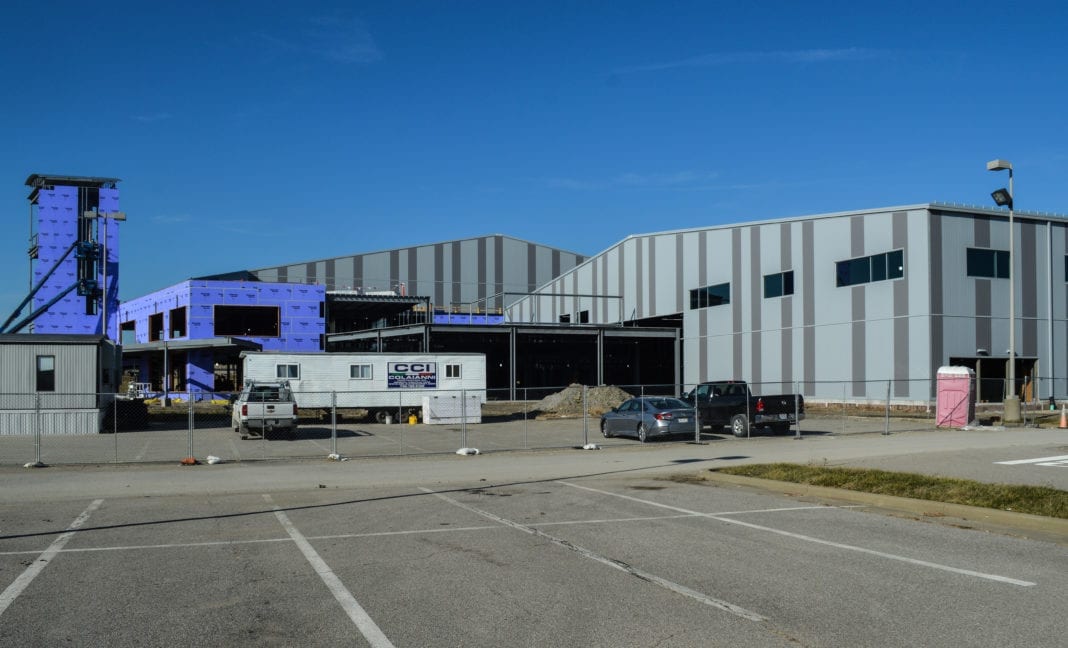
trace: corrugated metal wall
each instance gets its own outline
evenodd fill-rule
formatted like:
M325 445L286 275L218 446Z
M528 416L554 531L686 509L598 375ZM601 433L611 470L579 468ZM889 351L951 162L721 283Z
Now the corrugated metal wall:
M0 366L4 367L0 374L0 393L10 394L33 393L37 391L36 376L37 356L55 356L55 389L53 394L95 394L97 389L97 348L95 344L80 345L58 344L20 344L0 344ZM89 398L86 405L68 401L68 407L95 407L95 398Z
M500 235L481 237L260 269L253 271L261 280L324 284L328 290L400 290L401 283L408 295L428 296L435 307L475 303L484 309L500 308L518 299L522 295L502 293L526 293L585 260L581 255Z
M930 398L936 368L955 356L972 357L980 347L1003 354L1008 338L1008 280L967 277L965 259L967 247L1008 248L1007 214L918 208L861 212L629 237L540 289L545 295L519 301L508 310L512 322L557 322L563 314L573 322L588 309L591 323L608 324L680 313L683 320L684 381L689 382L736 377L790 392L796 380L806 396L855 399L885 399L888 380L895 398L922 401ZM1040 357L1040 375L1055 377L1055 393L1067 392L1064 349L1068 347L1066 259L1068 252L1068 227L1062 219L1016 218L1017 355ZM836 283L836 262L894 251L904 251L904 277L843 287ZM730 284L730 305L690 309L689 290L724 283ZM794 271L794 295L771 298L763 296L763 276L787 271Z

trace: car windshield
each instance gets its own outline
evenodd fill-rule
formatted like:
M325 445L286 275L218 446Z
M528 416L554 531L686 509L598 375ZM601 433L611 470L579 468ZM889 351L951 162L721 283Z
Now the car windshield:
M661 410L683 409L687 409L691 407L689 404L681 400L673 398L661 398L650 400L649 403L654 409Z

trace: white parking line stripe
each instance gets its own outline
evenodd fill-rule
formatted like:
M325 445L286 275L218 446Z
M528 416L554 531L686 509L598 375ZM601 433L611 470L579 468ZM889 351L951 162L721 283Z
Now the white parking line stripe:
M906 557L865 548L826 540L791 532L754 524L712 514L706 514L621 494L614 493L576 484L560 481L558 483L575 488L680 512L701 516L711 519L814 543L876 556L888 559L993 581L1026 587L1035 586L1034 582L1020 580L998 575L973 571Z
M273 506L275 515L287 532L350 618L373 648L393 648L393 645L336 575L279 507L274 505L271 496L264 494L264 499Z
M1039 458L1005 461L995 462L993 463L1004 465L1016 465L1036 463L1042 462L1061 461L1068 460L1068 455L1063 456L1056 456Z
M184 543L170 543L143 545L122 545L102 547L61 548L57 553L77 553L133 550L176 549L221 546L231 546L266 543L291 542L292 538L287 535L286 537L243 540L209 541ZM420 529L400 531L375 532L305 536L309 540L350 539L378 537L478 531L500 529L500 524L493 525ZM530 525L537 527L596 524L605 524L678 519L690 517L706 517L689 513L681 513L669 515L542 522ZM790 507L721 512L715 515L737 515L757 513L795 511L800 510L835 510L841 508L866 508L862 506L849 505L840 507L820 506ZM39 550L0 551L0 556L31 555L40 554Z
M432 494L449 503L512 528L547 540L552 543L575 552L582 556L602 564L635 576L674 592L683 595L710 606L753 621L766 621L765 617L734 604L717 599L619 561L602 556L590 550L532 527L515 522L465 504L433 490L421 487L421 491Z
M0 616L25 589L43 570L73 536L76 529L82 526L92 513L104 502L101 498L93 501L67 528L66 532L57 537L47 549L12 583L0 595Z

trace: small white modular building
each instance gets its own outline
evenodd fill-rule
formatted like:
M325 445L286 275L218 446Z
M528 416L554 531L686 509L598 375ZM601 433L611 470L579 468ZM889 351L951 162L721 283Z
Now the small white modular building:
M119 347L103 336L92 335L40 334L0 334L0 435L56 435L95 434L101 431L101 424L118 388L121 363Z
M466 414L466 422L478 422L486 395L486 362L484 353L427 354L423 353L301 353L244 351L241 355L244 379L249 380L288 380L299 408L327 408L331 407L365 409L379 422L402 421L418 411L425 422L451 422Z

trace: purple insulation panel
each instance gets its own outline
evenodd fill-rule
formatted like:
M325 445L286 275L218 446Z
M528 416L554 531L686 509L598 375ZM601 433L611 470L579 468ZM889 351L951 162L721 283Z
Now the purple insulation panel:
M186 374L187 378L187 390L194 393L198 392L209 393L214 390L214 353L210 350L195 350L188 353L187 360Z
M66 252L79 238L80 201L78 187L59 185L39 191L36 201L37 217L38 256L33 266L33 280L35 286L54 268L56 268L33 298L33 310L47 305L74 285L78 279L78 261L74 251ZM86 298L77 294L76 288L68 292L33 321L32 328L33 333L100 334L105 332L103 318L107 317L107 334L110 339L118 339L119 233L120 221L96 217L84 234L101 245L103 257L98 265L96 280L103 291L104 299L93 314L87 314ZM99 212L119 212L119 193L117 189L99 188Z
M37 199L37 227L39 250L33 273L33 281L36 286L55 266L55 270L33 298L33 306L35 310L46 305L77 281L77 263L73 251L60 261L78 236L78 191L76 187L58 186L40 192ZM51 306L33 322L33 332L41 334L92 334L95 327L84 314L85 300L72 291Z
M283 283L191 280L124 303L120 306L118 321L129 329L132 322L136 343L144 343L175 339L204 340L219 337L241 338L257 343L265 350L320 352L321 337L325 332L325 319L321 316L326 287ZM226 330L216 318L216 307L239 309L244 307L276 309L278 321L277 335L266 336L242 335L237 331ZM214 352L208 349L188 351L185 375L189 391L214 391ZM185 331L177 328L181 322L176 313L185 314Z

